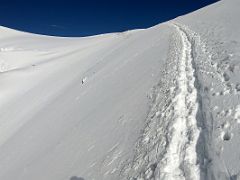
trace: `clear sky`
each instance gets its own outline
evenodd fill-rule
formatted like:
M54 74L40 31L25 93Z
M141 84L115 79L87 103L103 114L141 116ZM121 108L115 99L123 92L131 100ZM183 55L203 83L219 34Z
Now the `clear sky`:
M111 32L118 32L132 29L149 27L195 10L217 1L218 0L137 0L76 0L0 0L0 25L11 28L34 33L58 36L85 36Z

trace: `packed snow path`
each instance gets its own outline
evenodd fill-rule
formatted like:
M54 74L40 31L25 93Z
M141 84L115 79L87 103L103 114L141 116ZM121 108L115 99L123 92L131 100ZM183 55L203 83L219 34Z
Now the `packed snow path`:
M198 157L196 149L198 140L200 135L200 128L197 124L197 114L199 110L198 95L198 90L195 86L196 83L193 52L193 45L186 31L179 24L171 24L175 29L176 31L172 40L172 47L170 47L169 57L166 66L165 75L154 91L153 96L154 101L150 111L146 126L136 148L136 154L132 162L128 164L128 166L123 168L123 170L129 178L142 179L148 180L153 179L179 180L188 179L195 180L200 179L200 166L198 161Z
M178 32L181 37L182 49L180 61L178 63L177 72L178 76L176 80L176 87L174 91L175 96L172 101L173 119L173 123L169 130L172 132L166 152L162 161L162 166L160 173L160 179L186 179L188 176L188 179L200 179L199 173L199 169L197 161L197 157L196 148L197 142L199 135L199 130L197 126L197 122L196 117L198 109L197 94L197 89L194 85L195 81L193 64L192 47L187 35L178 25L174 25Z

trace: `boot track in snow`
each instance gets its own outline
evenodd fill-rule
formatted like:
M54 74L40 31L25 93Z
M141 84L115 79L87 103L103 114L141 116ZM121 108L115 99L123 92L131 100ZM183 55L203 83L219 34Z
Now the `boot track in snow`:
M196 117L198 109L197 94L197 88L194 87L195 81L195 76L194 78L195 70L193 67L192 45L188 38L187 34L177 25L174 25L181 38L182 45L182 49L180 61L178 63L178 73L176 91L178 91L172 101L174 110L174 123L170 129L172 132L171 138L165 154L162 160L162 167L159 174L161 179L187 179L186 174L189 179L200 179L200 174L197 159L196 147L200 132L197 123Z
M132 161L123 167L122 172L127 179L140 180L183 180L187 179L196 180L200 180L200 165L196 148L200 135L201 129L198 125L197 114L200 109L198 98L198 89L196 86L196 81L195 72L193 51L194 46L191 41L190 37L181 25L173 23L172 25L176 30L170 50L165 72L165 76L154 90L153 97L154 101L151 107L146 123L147 123L137 144L135 155Z

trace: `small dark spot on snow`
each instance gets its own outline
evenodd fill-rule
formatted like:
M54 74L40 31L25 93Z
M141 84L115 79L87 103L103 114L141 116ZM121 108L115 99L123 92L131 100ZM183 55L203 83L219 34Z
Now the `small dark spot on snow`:
M240 176L239 174L237 174L232 176L231 175L230 180L239 180Z
M153 171L155 171L156 167L157 167L157 163L152 164L150 165L150 169Z
M74 176L69 179L71 180L84 180L84 178L75 176Z
M232 135L228 132L227 132L223 134L223 140L225 141L229 141L232 137Z
M229 81L230 80L230 76L225 72L223 75L225 81Z
M87 79L87 77L84 77L81 82L82 82L83 85L86 81Z
M240 83L236 84L236 90L239 91L240 91Z
M234 65L230 65L228 69L230 71L233 73L235 68L235 66Z

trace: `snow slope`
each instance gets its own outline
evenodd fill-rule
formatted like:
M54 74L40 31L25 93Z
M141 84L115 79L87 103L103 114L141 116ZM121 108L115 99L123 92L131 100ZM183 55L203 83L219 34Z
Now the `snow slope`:
M240 178L240 151L238 147L240 140L240 57L240 27L238 21L240 2L236 0L224 0L217 3L171 21L143 30L138 30L80 38L69 38L51 37L31 34L0 27L0 179L9 180L106 180L121 179L146 180L219 179L223 180L228 179L235 180Z

